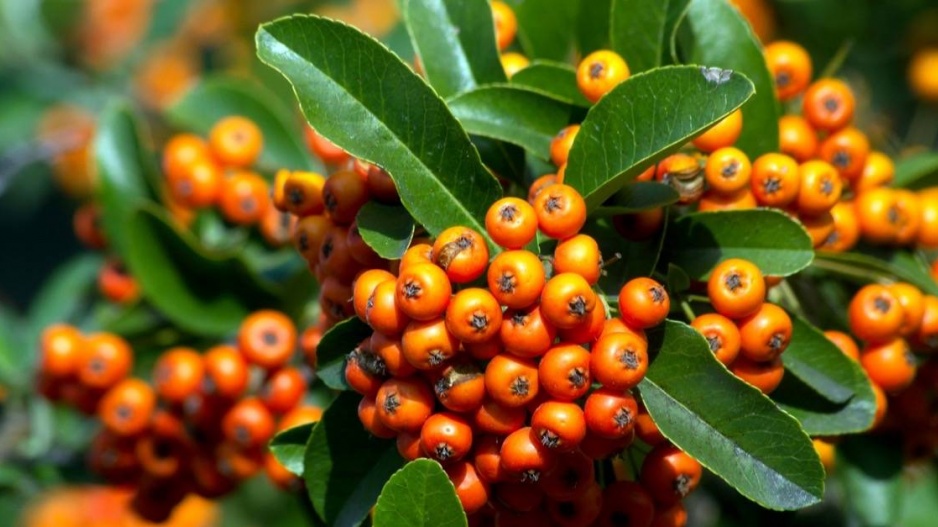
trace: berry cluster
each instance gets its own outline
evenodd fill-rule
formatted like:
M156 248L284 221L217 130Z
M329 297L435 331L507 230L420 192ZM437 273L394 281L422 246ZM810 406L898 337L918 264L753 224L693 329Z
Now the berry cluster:
M89 466L109 482L133 487L136 491L131 504L140 516L151 521L163 521L189 493L215 499L234 490L241 481L263 470L274 484L287 489L299 487L301 481L288 471L266 449L275 432L318 420L322 412L318 407L301 404L307 389L308 375L302 368L290 366L297 343L296 329L287 316L275 311L258 311L243 321L234 344L221 344L203 352L180 346L162 352L154 365L150 382L131 376L134 358L131 346L118 336L104 333L83 335L74 327L60 324L48 327L41 338L40 391L51 400L61 401L99 419L102 425L89 450Z

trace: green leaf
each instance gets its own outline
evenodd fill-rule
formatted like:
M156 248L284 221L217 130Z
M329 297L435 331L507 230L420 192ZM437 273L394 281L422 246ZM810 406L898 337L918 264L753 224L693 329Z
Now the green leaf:
M127 222L135 208L141 204L153 202L158 186L154 161L150 152L144 149L149 141L143 134L137 118L125 103L110 105L101 117L95 138L95 154L98 167L98 179L97 192L101 210L102 227L117 253L124 256L128 245Z
M506 77L497 50L492 12L488 2L481 0L403 0L402 11L411 40L420 59L429 82L441 97L447 98L486 84L506 82Z
M221 76L207 78L191 89L167 110L167 116L174 125L206 136L217 121L229 116L239 115L249 118L261 129L263 136L263 148L257 166L269 175L279 169L312 170L323 171L323 167L312 158L303 142L303 133L292 111L262 85L246 79Z
M796 315L790 315L793 325L792 337L788 347L781 357L788 371L796 376L832 403L844 403L854 396L865 395L873 402L873 394L868 382L858 382L854 374L862 373L857 364L848 357L819 330ZM871 412L870 423L873 416Z
M361 208L357 216L357 225L363 240L383 258L391 260L399 259L409 246L414 234L415 226L412 218L405 208L399 206L385 205L371 200Z
M596 218L589 220L583 229L583 233L592 236L600 246L603 258L607 259L620 256L616 261L604 266L604 274L600 277L599 286L601 290L610 292L618 292L624 282L637 277L651 275L656 266L662 251L667 222L667 209L666 209L661 232L647 240L639 241L630 241L617 232L613 226L611 218Z
M30 350L24 350L23 333L24 325L17 313L0 303L0 385L22 387L23 385L31 383L30 366L25 358L31 358L32 353L25 352Z
M765 209L710 212L689 214L675 221L670 231L668 243L671 261L685 270L691 278L699 280L706 279L713 268L720 262L729 258L740 258L751 261L767 276L787 276L795 273L809 265L814 257L811 241L807 233L801 225L777 210Z
M551 139L568 123L570 115L570 107L546 95L530 89L507 85L497 85L478 88L454 97L448 102L450 109L466 130L471 134L507 142L520 146L541 159L549 160Z
M525 188L529 185L525 179L526 157L525 152L521 147L481 136L471 136L472 142L476 147L484 164L490 171Z
M743 107L743 126L741 134L735 145L753 158L766 153L779 151L778 129L779 109L775 94L774 81L766 65L758 38L753 34L750 24L728 0L692 0L682 25L691 35L692 45L690 50L681 48L688 62L732 70L746 75L754 84L756 93Z
M893 182L893 186L907 188L917 190L931 187L938 186L938 153L932 152L924 152L897 160L895 177Z
M781 408L798 419L805 431L811 435L837 435L865 431L872 424L876 408L876 401L868 378L859 365L845 355L817 329L799 317L792 315L793 328L792 339L782 358L787 371L782 384L772 395Z
M896 446L901 442L897 437L878 435L859 435L846 438L838 445L837 473L843 484L848 509L859 517L859 525L882 527L896 525L901 511L903 502L902 485L902 450Z
M455 488L438 462L427 459L420 459L409 462L392 476L385 485L378 499L374 513L374 527L406 525L410 527L458 527L467 525L466 515L456 494Z
M571 25L576 18L581 1L588 3L595 0L522 0L515 10L518 22L517 38L526 56L531 59L547 59L561 61L567 60L570 54L574 36Z
M669 0L668 5L667 16L662 34L665 40L662 59L663 63L679 63L677 51L677 38L679 27L688 9L691 0Z
M767 508L779 510L795 510L817 503L822 499L824 473L810 440L793 418L782 412L759 391L734 376L714 358L702 336L686 324L666 320L663 330L649 332L650 348L658 350L639 389L646 407L664 435L748 498Z
M901 250L891 249L888 253L879 253L893 261L886 261L875 256L853 251L842 253L818 252L812 265L817 268L833 274L841 275L847 278L860 283L870 283L879 278L890 280L896 279L913 284L927 294L938 295L938 286L926 270L914 262L914 258L911 254Z
M365 431L357 416L357 407L362 395L350 391L340 395L324 413L321 422L312 430L304 461L304 476L309 497L316 511L326 524L336 527L356 526L366 517L381 491L382 485L404 464L397 451L394 441L375 438Z
M652 69L660 65L668 41L664 32L669 8L670 0L660 0L653 2L642 0L612 0L609 18L609 29L611 49L624 58L633 74Z
M191 233L179 229L159 208L140 208L131 215L126 226L129 241L125 256L130 272L138 280L144 295L166 318L187 331L206 336L220 336L236 329L242 319L255 309L277 305L276 293L252 275L243 260L229 254L211 254L203 252Z
M588 207L592 210L656 161L677 150L693 137L737 108L753 94L753 84L738 73L713 74L703 68L692 65L660 68L632 76L601 99L587 114L571 150L564 182L578 189L587 201Z
M349 353L355 349L360 343L372 333L371 328L357 317L351 317L338 323L327 331L323 336L317 348L317 375L328 387L338 390L349 390L344 374L346 359Z
M313 429L316 423L306 423L280 432L273 437L269 444L269 450L284 467L292 473L298 476L303 477L305 451Z
M486 170L468 136L438 96L405 64L375 40L344 24L313 16L294 16L263 25L256 35L259 58L286 77L293 85L307 120L321 133L353 155L384 167L395 181L403 204L418 222L434 235L451 226L460 224L473 228L486 236L482 221L489 205L501 196L501 188L493 176ZM499 250L491 243L491 251Z
M587 0L581 2L577 19L576 36L577 45L580 55L584 56L599 49L607 49L611 46L609 41L610 33L610 14L613 0Z
M614 196L610 205L600 207L595 211L595 215L606 216L633 213L669 205L675 203L679 200L679 193L669 185L648 181L639 181L626 184Z
M583 96L577 85L575 68L567 64L543 60L538 60L513 75L510 80L511 84L531 88L557 100L575 106L585 108L591 107L592 103Z
M78 323L78 317L86 310L92 295L96 290L97 277L103 264L103 258L95 254L83 254L73 258L57 268L46 281L31 303L28 313L28 333L25 338L25 344L31 349L36 349L40 333L49 325L60 322Z

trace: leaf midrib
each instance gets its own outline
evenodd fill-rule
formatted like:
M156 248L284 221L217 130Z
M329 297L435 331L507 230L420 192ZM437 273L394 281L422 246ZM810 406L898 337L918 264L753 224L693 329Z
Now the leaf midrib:
M343 85L339 83L321 69L315 66L311 60L307 60L297 53L290 47L275 37L266 29L272 24L277 22L272 22L261 26L264 35L276 42L279 47L289 51L291 55L314 67L320 74L324 78L331 84L339 88L348 95L355 101L395 139L399 145L406 146L403 150L407 152L408 156L416 160L418 165L422 168L424 173L433 176L427 179L432 180L435 185L443 190L445 194L451 197L454 203L474 225L475 230L479 231L482 236L488 239L488 235L472 212L468 210L456 196L437 178L435 173L424 163L422 159L414 154L409 147L394 130L384 124L384 122L377 118L373 111ZM302 99L289 75L286 75L283 70L275 65L270 63L264 55L262 46L258 45L258 55L264 63L275 70L288 80L298 101ZM290 21L304 19L322 20L322 17L312 16L294 15L285 19ZM440 101L445 106L445 102L425 80L418 76L430 90ZM472 145L467 134L463 131L471 150L475 152L478 160L478 153ZM402 197L402 202L411 214L413 214L412 206L405 202ZM406 66L396 54L391 53L392 56ZM451 115L454 121L458 124L458 120ZM376 41L379 45L384 46L384 44ZM478 164L481 166L481 159ZM490 244L490 248L495 244ZM344 25L348 24L340 23Z

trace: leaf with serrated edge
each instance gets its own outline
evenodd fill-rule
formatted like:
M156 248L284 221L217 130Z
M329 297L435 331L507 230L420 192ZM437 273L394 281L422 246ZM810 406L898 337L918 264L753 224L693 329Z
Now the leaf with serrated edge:
M795 419L781 411L759 391L734 376L716 360L702 336L686 324L666 320L663 329L649 332L649 348L659 351L652 361L645 378L639 386L642 399L662 434L748 498L767 508L779 510L796 510L819 502L823 496L824 472L810 440Z
M374 518L375 527L406 525L410 527L462 527L467 525L466 515L462 508L454 486L438 462L427 459L419 459L410 462L392 476L385 485L375 507Z
M584 196L591 211L655 162L676 151L689 140L736 109L752 96L754 87L750 81L738 73L715 77L706 70L696 66L671 66L657 69L635 75L620 84L592 107L583 122L571 149L565 175L565 183L577 189Z
M455 97L448 102L450 109L470 134L483 136L521 146L534 155L545 160L550 159L550 148L552 139L567 123L571 114L569 106L535 90L511 85L496 85L478 88Z
M402 12L411 41L420 59L428 80L440 96L447 98L486 84L505 82L506 78L495 43L495 34L491 8L485 0L403 0Z
M402 466L403 462L392 440L374 438L364 430L357 416L357 408L362 395L352 392L343 392L327 409L318 425L313 428L304 459L304 477L309 497L317 513L329 525L336 527L357 526L368 514L386 481Z
M468 136L436 93L399 58L374 39L343 23L315 16L292 16L262 25L256 35L258 54L261 60L284 75L292 84L306 118L317 131L355 156L384 167L395 182L403 204L419 223L435 236L450 226L463 225L479 231L489 242L491 252L499 249L489 240L481 222L489 206L501 196L501 188L493 176L486 170Z

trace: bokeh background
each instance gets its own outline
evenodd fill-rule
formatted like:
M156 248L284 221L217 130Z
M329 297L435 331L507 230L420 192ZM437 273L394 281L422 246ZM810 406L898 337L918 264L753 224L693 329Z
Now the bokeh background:
M413 56L394 0L0 0L0 314L0 432L0 523L21 515L24 506L33 507L32 525L68 526L69 511L92 509L109 518L127 496L112 492L80 490L73 486L90 480L79 451L89 434L79 418L15 389L5 376L33 359L36 334L56 302L94 280L94 273L75 274L82 248L73 233L73 215L92 191L96 177L89 145L94 136L96 116L111 100L130 98L150 122L155 142L159 143L171 132L161 112L206 74L219 71L260 81L292 107L296 103L281 77L256 61L253 40L257 24L288 13L315 12L346 21L381 39L406 60ZM734 0L764 43L780 38L798 41L810 51L817 69L848 78L858 95L858 127L869 132L874 147L896 157L938 146L938 2L933 0ZM304 501L273 491L261 477L221 504L190 503L178 525L302 525ZM712 519L726 503L718 488L700 499L696 509ZM107 310L94 300L73 308L94 317L107 316ZM20 338L3 340L11 325L26 327ZM746 518L747 510L734 510L723 516ZM826 508L811 514L836 516L836 509ZM63 523L41 523L44 514Z

